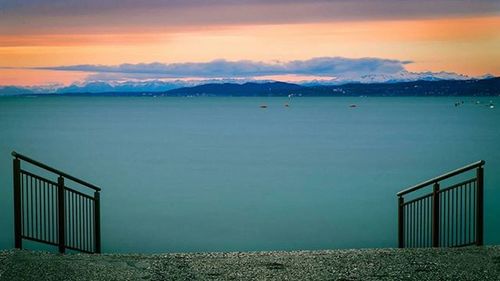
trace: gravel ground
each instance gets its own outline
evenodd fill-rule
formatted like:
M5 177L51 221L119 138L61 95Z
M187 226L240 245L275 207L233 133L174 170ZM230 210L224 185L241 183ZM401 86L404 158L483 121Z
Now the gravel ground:
M136 254L109 254L97 255L75 254L63 255L22 250L0 251L0 280L216 280L500 280L500 246L446 249L381 249L269 252L207 253L163 254L148 255Z

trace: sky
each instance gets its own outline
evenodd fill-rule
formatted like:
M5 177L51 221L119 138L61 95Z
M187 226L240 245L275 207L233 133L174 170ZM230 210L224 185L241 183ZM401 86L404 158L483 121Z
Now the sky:
M96 0L0 0L0 85L32 86L39 85L66 85L96 81L139 81L151 79L206 79L221 78L270 79L292 81L315 79L345 79L374 74L391 76L412 73L455 73L470 76L490 74L500 77L500 0L311 0L307 1L285 0L172 0L168 1Z

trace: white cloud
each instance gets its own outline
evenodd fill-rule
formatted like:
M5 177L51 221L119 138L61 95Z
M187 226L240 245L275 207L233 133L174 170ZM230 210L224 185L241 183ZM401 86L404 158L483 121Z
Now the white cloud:
M162 63L151 63L108 65L78 65L47 67L41 67L36 69L68 71L78 71L91 72L94 77L102 77L118 79L150 79L173 78L256 78L264 76L283 75L291 75L318 76L328 78L333 78L345 76L359 76L373 74L391 75L405 71L405 65L412 62L377 58L360 58L356 59L339 57L320 57L307 60L297 60L285 62L275 62L271 63L247 60L229 61L221 59L199 63L193 62L166 64Z

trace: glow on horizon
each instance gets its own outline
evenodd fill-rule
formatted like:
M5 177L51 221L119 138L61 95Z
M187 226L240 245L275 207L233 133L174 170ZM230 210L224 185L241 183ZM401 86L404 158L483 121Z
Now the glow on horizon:
M88 73L72 73L61 71L27 70L22 67L33 67L88 64L114 65L125 63L161 62L169 63L180 62L200 62L223 58L228 60L285 61L325 56L338 56L351 58L374 57L402 60L410 60L415 62L407 65L408 71L448 71L471 75L481 75L487 73L500 76L500 16L463 17L431 19L350 21L311 23L266 24L250 25L221 25L204 28L182 27L160 31L130 29L126 32L104 33L92 33L84 32L41 34L0 35L0 67L17 67L18 69L0 69L0 85L36 85L54 83L66 84L83 81ZM296 81L296 77L286 77L282 80Z

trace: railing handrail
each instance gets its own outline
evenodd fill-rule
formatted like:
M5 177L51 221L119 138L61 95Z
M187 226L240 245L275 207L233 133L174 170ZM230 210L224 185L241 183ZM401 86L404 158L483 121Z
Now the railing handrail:
M480 160L465 166L449 172L441 175L408 188L401 191L397 193L397 196L400 197L406 194L410 193L419 189L430 185L446 179L467 171L483 166L486 162L484 160Z
M96 191L100 191L102 190L98 187L92 184L77 178L59 170L49 166L40 162L18 153L14 150L11 154L13 157L18 158L27 162L56 174L63 177L80 184L92 189Z

